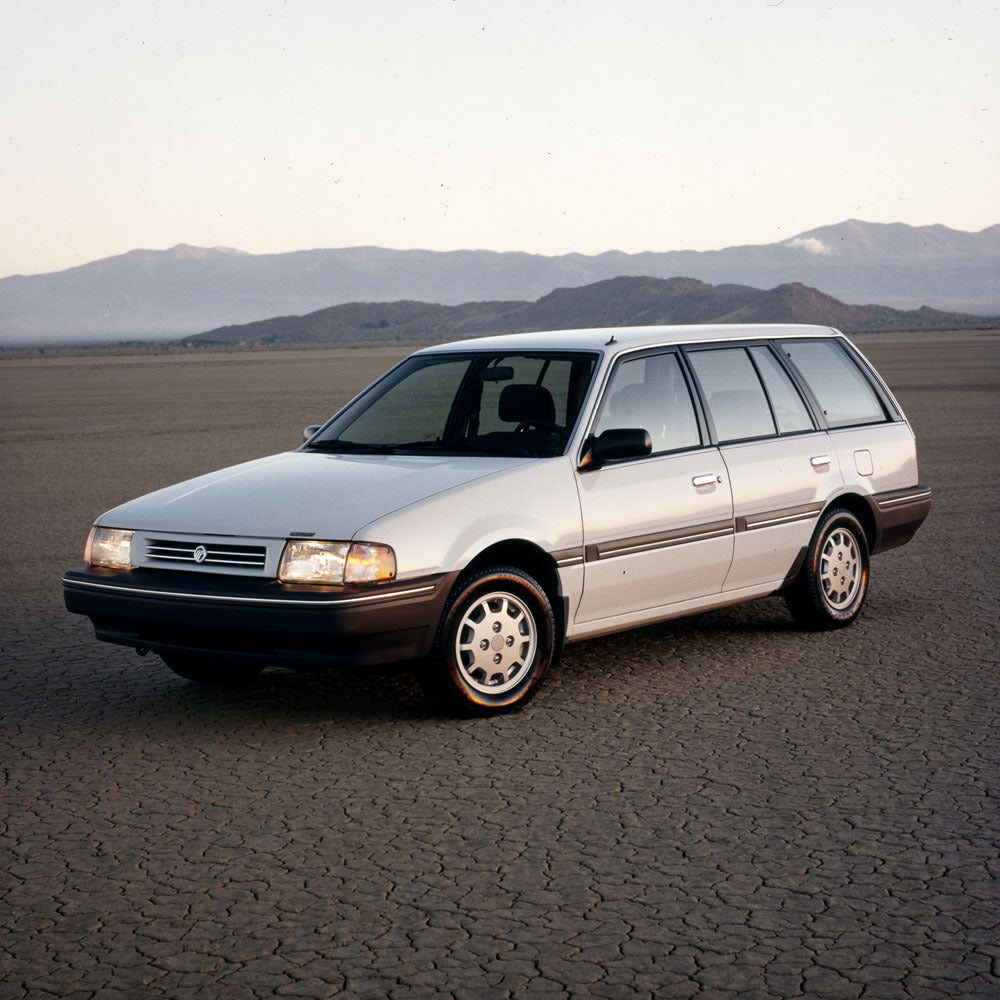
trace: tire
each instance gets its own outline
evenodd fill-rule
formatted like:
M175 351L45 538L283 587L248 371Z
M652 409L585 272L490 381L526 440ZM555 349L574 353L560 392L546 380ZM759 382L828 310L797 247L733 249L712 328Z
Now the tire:
M445 607L429 660L421 667L418 678L427 695L445 708L466 715L490 715L521 708L537 692L544 675L556 656L555 619L549 598L539 583L522 570L509 566L493 566L461 578Z
M830 630L850 625L859 614L868 591L869 575L869 550L865 531L856 517L844 509L833 509L824 515L817 527L808 548L802 570L785 597L789 610L800 625L811 630Z
M262 668L252 662L221 658L201 657L179 654L161 655L161 659L173 672L187 680L201 684L222 686L227 685L234 686L252 682Z

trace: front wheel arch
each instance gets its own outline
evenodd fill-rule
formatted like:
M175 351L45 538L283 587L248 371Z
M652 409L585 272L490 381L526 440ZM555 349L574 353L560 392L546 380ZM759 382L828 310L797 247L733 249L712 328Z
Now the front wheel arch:
M520 570L538 582L545 591L555 614L557 649L561 651L565 638L569 615L569 601L564 593L556 562L550 554L536 544L524 539L512 538L491 545L480 552L468 562L462 574L464 576L492 566L508 566Z
M465 715L491 715L520 708L535 695L546 672L558 656L556 616L545 588L526 571L511 565L487 565L468 571L460 578L445 604L429 658L419 667L418 679L425 692L442 706Z

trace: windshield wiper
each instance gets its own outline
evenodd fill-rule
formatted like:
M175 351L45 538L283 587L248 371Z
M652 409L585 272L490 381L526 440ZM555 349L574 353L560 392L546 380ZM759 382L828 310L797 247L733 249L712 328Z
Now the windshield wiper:
M473 439L456 441L428 440L403 443L395 447L401 452L432 452L457 455L508 456L526 457L533 453L529 449L520 446L478 442Z
M361 453L394 454L398 449L393 445L357 442L341 439L324 439L310 442L305 446L311 450L318 450L349 453Z
M366 454L393 454L420 453L453 454L514 457L542 456L537 450L515 445L505 445L497 443L481 443L474 440L451 442L439 440L426 440L407 442L396 444L380 444L357 442L341 439L326 439L307 443L307 449L339 453Z
M407 442L393 446L400 451L425 451L446 452L456 450L459 446L453 443L438 439L434 440L423 440Z

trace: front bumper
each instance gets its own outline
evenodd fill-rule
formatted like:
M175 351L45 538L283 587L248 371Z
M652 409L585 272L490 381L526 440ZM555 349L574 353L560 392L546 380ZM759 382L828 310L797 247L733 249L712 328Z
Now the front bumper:
M228 576L141 569L124 572L84 566L67 571L62 579L66 609L90 618L98 639L159 653L246 659L263 664L298 666L369 666L421 658L429 653L454 576L446 574L369 588L320 588Z

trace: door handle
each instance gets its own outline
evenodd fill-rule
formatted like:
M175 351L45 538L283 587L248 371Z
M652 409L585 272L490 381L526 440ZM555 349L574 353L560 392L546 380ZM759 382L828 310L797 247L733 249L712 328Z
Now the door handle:
M818 469L832 465L831 464L831 457L828 455L819 455L811 458L811 463L812 467Z
M721 475L712 474L693 476L692 483L695 488L711 486L722 483L722 479Z

